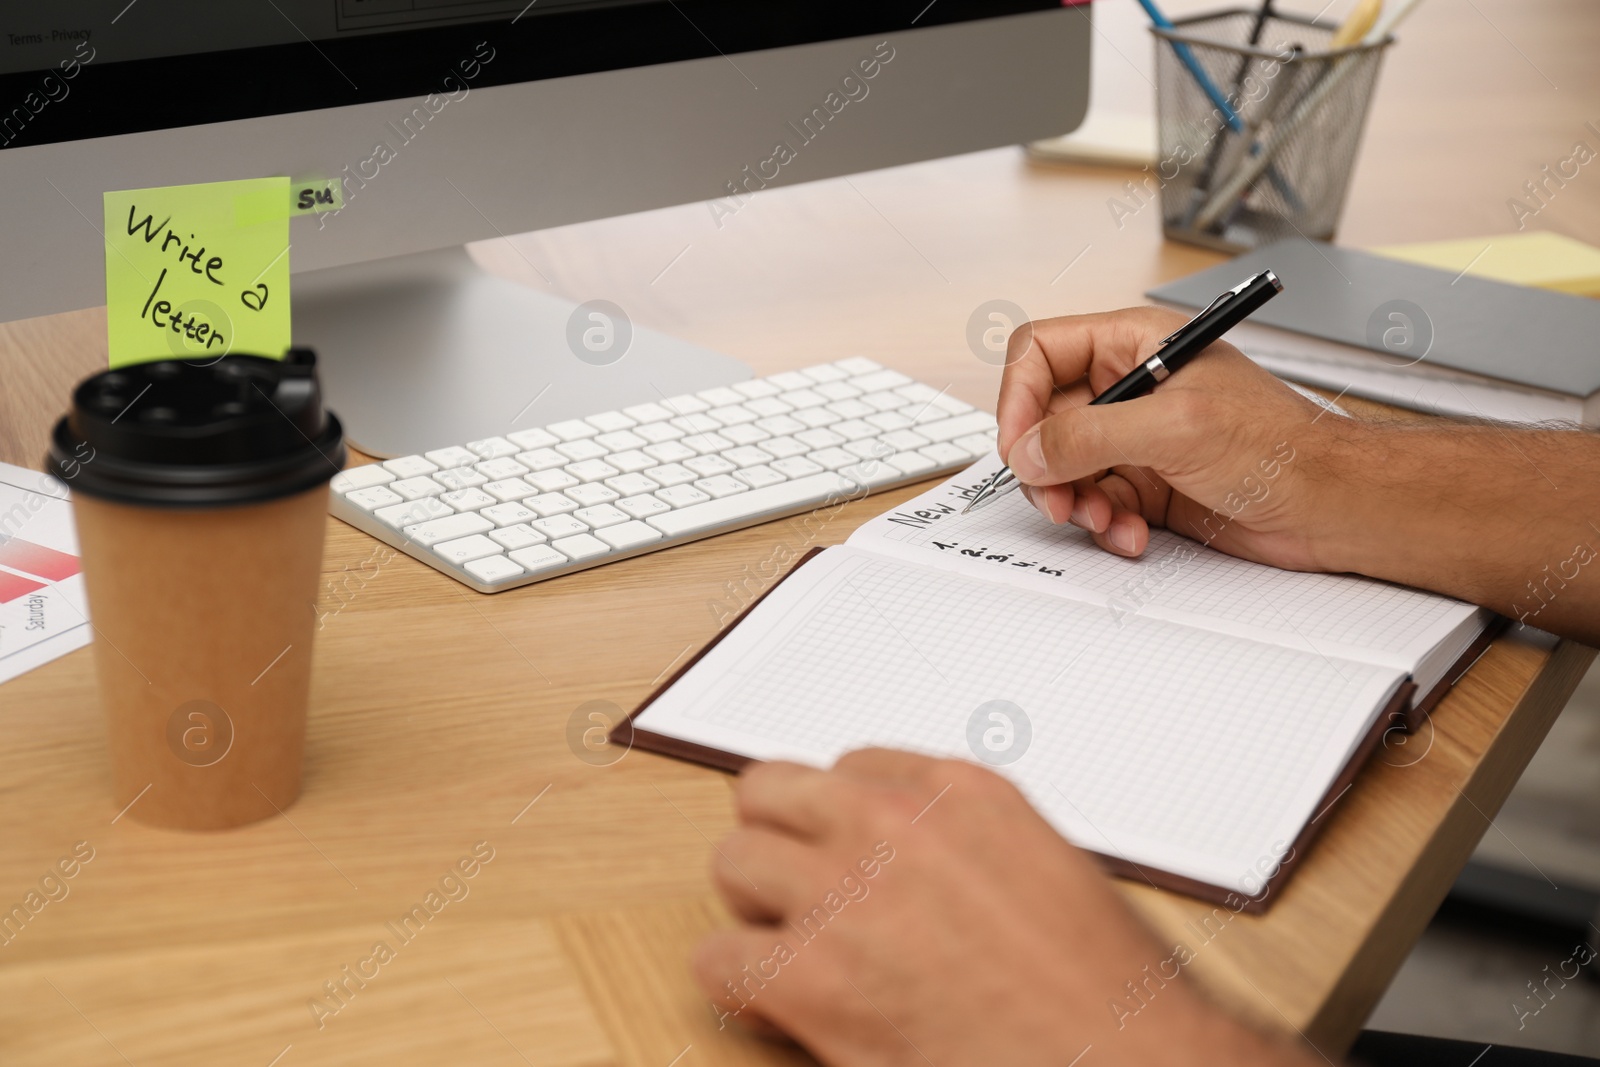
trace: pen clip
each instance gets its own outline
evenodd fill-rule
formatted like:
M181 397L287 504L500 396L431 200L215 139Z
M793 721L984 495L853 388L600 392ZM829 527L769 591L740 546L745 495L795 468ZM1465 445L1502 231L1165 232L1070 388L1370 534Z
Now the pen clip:
M1172 333L1158 342L1158 348L1166 346L1200 320L1226 302L1240 294L1253 283L1259 275L1250 278L1216 297L1212 302Z

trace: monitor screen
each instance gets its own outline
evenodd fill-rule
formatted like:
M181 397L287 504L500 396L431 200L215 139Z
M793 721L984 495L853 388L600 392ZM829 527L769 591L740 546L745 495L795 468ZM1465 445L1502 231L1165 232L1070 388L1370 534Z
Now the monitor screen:
M291 113L582 74L721 55L730 58L744 52L1058 8L1062 0L877 0L347 0L269 0L247 4L207 0L57 0L0 0L0 149ZM80 99L70 108L59 106L72 95Z

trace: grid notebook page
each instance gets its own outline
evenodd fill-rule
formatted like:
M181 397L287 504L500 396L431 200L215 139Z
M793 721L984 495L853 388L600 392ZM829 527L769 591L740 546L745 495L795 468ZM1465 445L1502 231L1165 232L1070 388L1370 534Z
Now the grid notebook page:
M1226 888L1250 891L1249 869L1294 840L1404 674L1142 617L1123 628L1107 627L1102 608L842 547L819 555L779 585L758 607L633 721L637 729L759 759L790 759L823 767L855 747L883 745L972 760L995 752L986 705L1007 700L1013 731L999 757L1018 757L1000 767L1061 832L1082 847Z
M1164 530L1153 529L1147 550L1138 560L1123 559L1100 549L1083 529L1050 524L1016 491L966 516L959 513L976 488L1001 464L993 455L926 493L867 522L849 538L850 545L992 580L1018 584L1098 603L1118 626L1140 616L1163 618L1270 641L1334 657L1358 658L1412 670L1453 632L1481 614L1476 607L1450 598L1358 576L1292 572L1241 560Z

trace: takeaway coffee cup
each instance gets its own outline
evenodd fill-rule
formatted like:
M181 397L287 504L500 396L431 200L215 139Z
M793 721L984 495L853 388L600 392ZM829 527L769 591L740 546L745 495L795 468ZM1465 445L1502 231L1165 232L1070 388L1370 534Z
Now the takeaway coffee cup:
M100 698L108 724L114 803L131 818L153 826L199 830L234 827L274 815L292 804L300 791L316 597L326 525L327 484L346 458L340 422L324 409L312 352L296 349L283 361L232 355L214 362L160 361L98 373L75 388L71 410L54 428L47 468L71 488L90 610Z

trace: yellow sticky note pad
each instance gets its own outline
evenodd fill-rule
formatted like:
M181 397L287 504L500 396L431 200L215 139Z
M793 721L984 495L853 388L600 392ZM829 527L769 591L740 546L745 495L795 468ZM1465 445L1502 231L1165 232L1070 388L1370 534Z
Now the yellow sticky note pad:
M214 359L232 353L281 358L291 343L289 246L288 177L245 180L104 193L109 350L111 367L162 359Z

